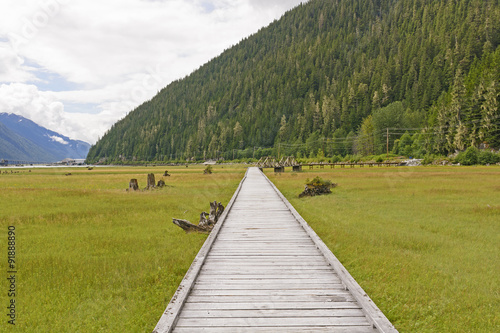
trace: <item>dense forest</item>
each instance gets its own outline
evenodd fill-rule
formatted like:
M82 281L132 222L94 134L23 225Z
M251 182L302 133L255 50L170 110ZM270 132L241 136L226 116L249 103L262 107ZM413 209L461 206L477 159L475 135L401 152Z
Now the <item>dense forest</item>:
M470 146L500 148L500 9L499 0L312 0L285 13L283 17L232 47L185 78L171 83L152 99L139 106L111 128L91 149L87 158L89 162L131 160L160 161L212 158L259 157L267 153L300 156L368 155L385 153L389 139L389 149L398 154L421 156L432 153L447 154L463 150Z

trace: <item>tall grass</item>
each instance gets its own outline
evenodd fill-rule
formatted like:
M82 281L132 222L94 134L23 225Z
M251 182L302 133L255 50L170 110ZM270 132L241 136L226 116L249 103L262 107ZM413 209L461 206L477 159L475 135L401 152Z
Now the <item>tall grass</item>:
M293 174L289 172L279 175L267 174L270 178L329 247L400 332L497 332L500 327L500 167L419 167L415 168L378 168L317 170ZM329 196L298 199L306 178L318 176L339 183Z
M0 222L4 235L0 239L5 272L7 225L16 225L18 270L17 321L16 332L148 332L152 330L205 239L206 235L186 234L171 222L172 217L198 221L200 211L207 210L209 201L217 200L227 204L243 175L244 168L215 166L213 175L203 175L203 166L167 167L172 176L164 178L169 187L157 191L126 192L130 178L137 178L141 188L145 187L147 173L154 172L158 181L166 168L96 168L91 171L84 169L24 169L18 174L0 174ZM500 169L495 167L420 167L403 168L326 169L269 176L401 332L493 332L499 329L500 297ZM331 195L297 199L307 179L316 176L329 179L338 184ZM0 306L7 306L7 280L0 284ZM0 331L8 328L5 316Z
M169 187L150 191L126 192L130 178L138 178L140 187L145 187L147 173L155 172L156 180L161 179L165 168L95 168L91 171L84 168L58 169L23 169L18 173L0 175L0 222L4 235L0 235L3 262L7 262L7 225L15 225L17 237L17 311L16 332L148 332L152 330L205 239L206 235L186 234L172 223L172 217L198 221L200 212L209 210L209 201L217 200L227 204L244 173L245 169L215 166L213 175L203 175L203 167L167 167L172 177L163 177ZM8 305L7 280L2 278L0 306ZM6 318L0 324L0 331L8 327Z

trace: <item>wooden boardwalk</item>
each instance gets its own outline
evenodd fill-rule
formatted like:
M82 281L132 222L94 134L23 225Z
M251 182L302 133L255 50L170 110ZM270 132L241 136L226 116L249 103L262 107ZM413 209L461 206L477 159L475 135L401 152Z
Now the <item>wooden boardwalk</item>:
M314 232L262 172L257 168L249 168L223 215L200 251L153 332L371 332L397 332L392 325Z

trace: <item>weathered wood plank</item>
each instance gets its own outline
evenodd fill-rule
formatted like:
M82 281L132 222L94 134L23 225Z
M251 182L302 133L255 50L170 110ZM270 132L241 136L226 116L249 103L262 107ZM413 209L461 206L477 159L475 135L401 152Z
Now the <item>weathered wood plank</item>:
M278 265L282 264L287 265L291 263L297 266L310 265L308 264L319 265L328 265L328 263L322 258L312 252L305 255L301 255L291 254L287 256L281 256L281 260L273 260L268 252L264 251L261 253L250 255L240 254L233 254L224 256L220 255L217 257L210 257L209 261L212 265L224 264L228 263L236 266L240 265L259 264L264 264L275 263Z
M321 332L338 333L374 333L378 331L369 326L319 326L312 328L309 326L281 327L257 327L252 327L177 327L174 332L183 333L196 333L200 332L209 333L278 333L282 332L291 333L317 333Z
M304 317L364 317L364 312L360 309L309 309L307 312L302 309L252 309L242 310L240 309L224 310L207 309L203 310L191 310L184 308L180 316L182 318L274 318L282 318L287 317L291 318Z
M350 294L342 296L322 295L272 295L269 294L265 295L238 295L234 296L228 295L211 296L201 295L191 295L188 302L201 303L249 303L266 301L269 302L288 302L292 303L297 302L353 302L356 300Z
M250 278L246 277L240 278L236 278L229 276L217 277L211 276L197 279L196 283L213 283L214 285L221 284L225 284L229 285L234 284L245 284L251 286L255 284L257 285L266 284L284 284L292 286L302 284L302 285L315 284L325 284L330 283L337 284L341 284L341 280L337 277L311 278L294 278L290 277L280 278L281 277L273 278L262 277Z
M259 284L252 284L246 285L242 283L215 283L211 286L210 283L196 283L192 290L217 291L215 290L233 292L236 290L251 291L262 290L266 292L279 291L307 291L314 292L328 290L346 290L345 286L341 283L335 284L331 283L301 284L275 284L263 282Z
M281 280L298 279L319 279L332 277L339 278L335 275L332 275L329 271L324 271L315 273L314 277L312 278L309 272L302 272L294 274L285 273L273 274L255 272L251 272L247 274L239 273L241 274L224 274L224 272L215 272L212 274L206 271L200 279L231 279L236 280L241 279L264 280L268 279L270 280L274 279Z
M195 287L191 289L190 295L193 296L308 296L312 297L323 296L346 297L352 295L343 288L335 289L331 287L323 289L259 289L255 290L251 289L230 289L232 290L224 289L200 289L195 286Z
M178 318L177 327L181 327L185 326L192 327L209 327L213 326L224 327L242 327L257 326L280 327L307 326L311 327L316 326L336 325L351 326L356 326L366 324L366 317L307 317L285 318L202 318Z
M196 303L186 302L184 305L183 310L234 310L253 310L251 309L259 310L263 309L276 310L280 309L287 310L298 310L302 311L306 310L323 309L362 309L356 302L271 302L261 301L263 302L241 303Z

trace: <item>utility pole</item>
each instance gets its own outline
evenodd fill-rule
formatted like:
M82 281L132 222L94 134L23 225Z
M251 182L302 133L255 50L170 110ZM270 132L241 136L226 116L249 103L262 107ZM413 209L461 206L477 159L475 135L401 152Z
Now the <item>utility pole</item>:
M387 128L387 133L386 135L387 139L387 143L386 147L387 151L387 160L389 157L388 158L389 150L389 128Z

